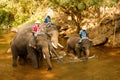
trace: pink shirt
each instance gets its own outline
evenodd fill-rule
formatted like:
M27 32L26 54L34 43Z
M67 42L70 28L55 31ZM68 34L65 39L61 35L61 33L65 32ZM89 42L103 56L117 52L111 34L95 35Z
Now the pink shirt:
M34 25L33 27L33 31L36 32L40 30L40 26Z

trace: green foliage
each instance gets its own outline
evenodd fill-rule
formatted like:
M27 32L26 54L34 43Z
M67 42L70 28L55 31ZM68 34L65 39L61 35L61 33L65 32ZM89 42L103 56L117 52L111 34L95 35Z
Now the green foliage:
M50 7L54 9L62 11L72 17L73 20L77 22L76 23L80 22L82 12L88 9L89 7L94 6L95 6L95 8L99 9L100 6L103 6L103 2L106 5L112 6L113 5L120 0L108 0L110 2L108 3L105 2L106 0L0 0L0 24L3 25L7 24L11 26L16 26L29 20L29 18L30 20L32 15L32 20L39 19L43 20L42 19L42 18L39 14L39 13L41 9L45 9L46 7Z
M108 6L111 7L116 4L119 0L109 0L109 2L105 4Z
M3 10L5 9L0 9L0 25L1 23L0 27L2 27L2 26L10 24L14 21L14 17L12 13L9 11ZM9 25L9 26L10 26L11 25Z
M34 18L38 19L36 18L40 16L39 14L38 16L36 15L37 13L35 12L39 12L36 10L40 10L42 8L41 5L42 7L41 3L43 3L44 5L45 1L43 0L0 0L0 7L2 10L0 14L1 14L0 19L1 17L0 22L1 26L2 25L1 27L7 23L7 26L11 26L14 27L21 24L21 23L25 23L24 22L29 20L30 19L31 20L31 16L35 15L35 17L33 17L32 18L34 21ZM12 12L9 14L11 14L13 18L8 18L11 16L7 17L9 15L7 11L8 11ZM13 19L14 17L14 21ZM12 22L13 21L15 22Z
M78 3L78 6L77 6L79 10L84 10L86 8L86 4L85 6L84 2Z

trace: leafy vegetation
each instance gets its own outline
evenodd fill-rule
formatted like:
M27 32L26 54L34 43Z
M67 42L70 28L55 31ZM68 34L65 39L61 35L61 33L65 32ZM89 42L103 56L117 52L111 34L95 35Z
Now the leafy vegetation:
M99 19L100 15L100 7L103 6L112 6L120 0L50 0L51 6L56 9L58 10L58 9L62 11L68 15L72 17L72 22L73 20L76 25L78 29L77 28L78 32L80 29L81 21L83 20L84 16L85 16L87 15L83 12L86 11L87 13L94 12L95 15L95 12L98 16ZM92 6L92 12L91 9L88 8L91 8ZM89 17L88 15L87 17Z
M8 27L8 26L11 27L12 22L13 24L14 19L14 15L9 11L2 9L0 9L0 23L4 28L5 26Z
M31 20L35 20L38 19L42 20L41 14L38 14L44 9L50 7L58 11L58 10L63 12L68 15L72 17L73 22L78 26L78 31L80 28L81 21L83 18L84 15L85 17L84 11L88 11L89 7L93 7L98 15L100 15L100 11L99 10L100 6L112 6L120 0L0 0L0 27L3 27L3 25L10 25L7 27L14 27L27 21ZM31 18L32 16L32 19Z

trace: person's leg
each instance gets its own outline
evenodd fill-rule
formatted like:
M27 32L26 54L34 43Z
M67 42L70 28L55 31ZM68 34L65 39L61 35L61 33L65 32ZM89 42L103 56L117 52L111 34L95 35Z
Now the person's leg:
M83 42L82 41L82 38L80 38L79 43Z
M37 38L37 34L35 32L34 34L34 38Z

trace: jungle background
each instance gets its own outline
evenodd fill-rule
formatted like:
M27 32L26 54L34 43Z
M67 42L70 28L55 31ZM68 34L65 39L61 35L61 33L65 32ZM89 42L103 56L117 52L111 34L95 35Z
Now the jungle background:
M4 30L5 29L13 31L17 31L17 27L18 28L23 24L27 22L36 21L34 20L39 20L42 22L44 21L44 17L47 15L50 15L53 23L57 24L60 32L60 37L64 38L68 37L72 34L78 34L80 29L81 29L84 24L87 24L87 29L89 33L89 38L92 39L95 45L102 45L110 47L120 47L120 4L120 0L0 0L0 30Z

